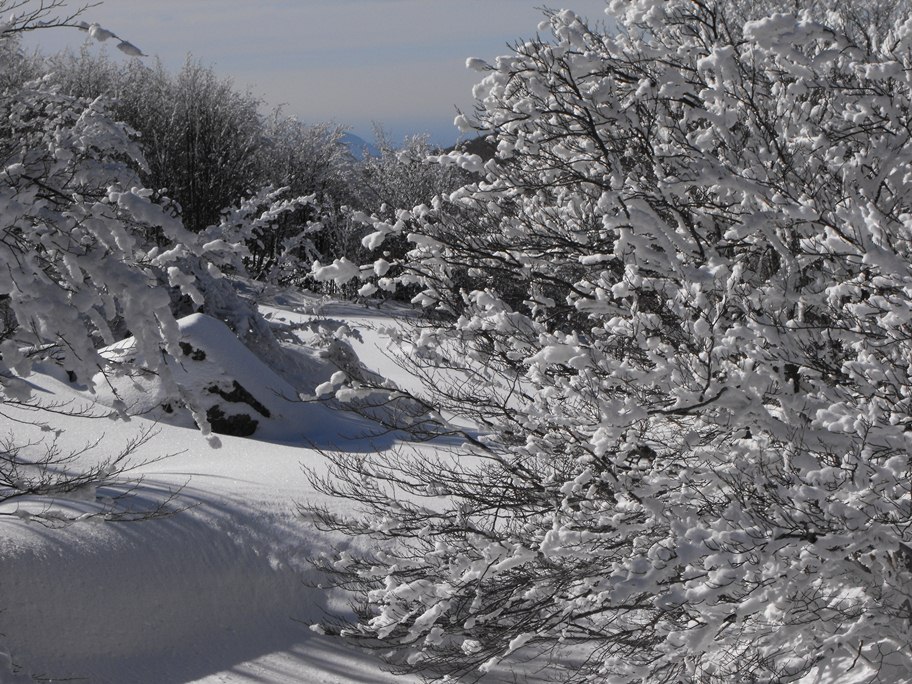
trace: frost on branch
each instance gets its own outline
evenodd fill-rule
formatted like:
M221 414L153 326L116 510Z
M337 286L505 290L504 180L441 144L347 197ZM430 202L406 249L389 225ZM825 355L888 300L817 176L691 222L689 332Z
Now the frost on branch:
M473 429L452 459L420 455L338 456L323 489L361 503L364 517L311 510L326 527L375 538L373 554L324 558L323 566L341 585L365 591L360 621L345 632L383 650L398 669L472 677L529 656L585 658L573 679L602 682L757 681L903 679L912 668L912 504L909 463L912 337L912 141L912 23L896 15L887 35L871 41L876 12L742 16L731 4L615 2L619 32L594 32L569 11L548 15L552 38L522 42L492 65L477 88L477 128L492 131L499 155L477 183L375 225L364 245L379 248L392 236L409 240L411 251L380 269L398 285L409 286L432 315L415 326L404 364L428 382L420 400ZM369 271L339 264L325 275L352 278Z

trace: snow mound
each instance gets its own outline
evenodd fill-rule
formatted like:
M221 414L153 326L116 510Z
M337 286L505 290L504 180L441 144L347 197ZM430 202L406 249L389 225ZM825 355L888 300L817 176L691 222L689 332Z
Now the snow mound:
M299 404L298 395L294 388L241 343L227 325L211 317L200 314L193 314L178 321L182 335L181 347L184 356L173 370L175 382L189 395L192 403L206 409L208 419L216 432L247 437L255 432L269 432L269 425L284 424ZM298 425L305 431L313 427L307 416L299 416L306 419Z
M193 314L179 320L182 357L168 362L172 378L164 379L149 372L135 356L135 342L129 338L103 349L102 353L121 372L105 378L95 377L99 401L110 406L121 406L131 415L139 415L176 426L193 427L193 418L185 406L193 406L204 412L214 432L269 441L304 443L322 443L342 435L356 435L367 431L363 420L331 409L318 402L301 399L296 389L243 344L225 323L206 315ZM166 398L175 394L167 389L169 381L175 383L183 400L180 405Z

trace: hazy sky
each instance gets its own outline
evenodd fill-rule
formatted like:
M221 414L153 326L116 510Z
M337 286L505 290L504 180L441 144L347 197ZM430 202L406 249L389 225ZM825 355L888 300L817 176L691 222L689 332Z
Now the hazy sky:
M397 141L407 132L429 132L437 143L450 144L459 136L452 124L456 107L471 110L471 87L481 76L464 68L466 57L489 59L507 52L507 42L534 35L542 15L538 6L568 7L593 20L602 20L605 0L335 0L105 0L101 6L88 10L84 18L101 24L176 70L182 65L188 53L263 99L269 107L284 103L286 112L307 122L332 121L349 126L355 133L369 139L372 120L383 124ZM46 50L55 50L66 44L78 47L86 35L76 30L31 33L30 44L38 43ZM108 54L121 56L111 45Z

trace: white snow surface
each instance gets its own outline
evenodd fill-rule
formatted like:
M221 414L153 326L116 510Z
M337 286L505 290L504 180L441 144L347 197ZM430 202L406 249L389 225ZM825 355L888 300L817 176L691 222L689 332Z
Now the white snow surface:
M152 507L172 493L183 510L165 518L136 522L108 522L86 519L55 530L21 516L0 518L0 682L30 681L27 676L105 683L168 684L183 682L320 682L327 683L417 681L384 673L377 658L339 639L309 629L329 612L345 614L346 602L311 583L318 581L306 560L337 541L316 530L297 513L297 503L325 499L311 488L301 465L321 469L324 459L308 442L360 450L375 448L368 440L357 438L362 425L351 416L314 403L292 403L295 390L264 365L253 363L242 348L226 342L217 352L247 388L278 412L258 440L221 436L222 447L213 449L196 429L157 423L157 435L132 457L137 467L127 476L142 479L131 500ZM61 445L73 449L102 437L87 458L110 456L152 420L140 417L124 420L47 415L43 417L58 434ZM3 503L0 512L92 512L95 502L81 500ZM85 403L87 396L52 376L35 373L29 378L38 394L50 400ZM26 424L35 417L10 410L0 421L1 433L14 433L18 442L48 435ZM200 317L183 323L184 330L191 339L220 337L219 323ZM300 320L308 317L275 305L270 313ZM379 337L368 334L360 348L375 347ZM98 497L116 493L99 488Z

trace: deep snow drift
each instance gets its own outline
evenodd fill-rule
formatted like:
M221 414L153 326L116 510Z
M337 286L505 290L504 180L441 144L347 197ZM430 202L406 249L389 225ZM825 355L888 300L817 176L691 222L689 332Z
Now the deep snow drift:
M252 440L220 435L221 448L212 448L178 411L162 411L153 377L118 378L112 385L128 407L145 415L128 420L42 415L66 451L102 439L83 459L105 459L150 425L158 433L131 457L136 467L126 475L139 485L126 496L130 506L152 509L170 497L178 512L165 518L136 522L104 522L90 518L58 528L41 525L27 516L37 513L92 513L99 501L125 490L127 485L105 488L67 500L7 502L0 509L0 598L0 653L8 653L10 662L0 657L0 681L32 681L29 677L111 683L246 682L393 682L374 656L360 652L341 640L316 633L308 627L330 613L346 612L346 602L318 588L306 558L327 549L333 541L313 528L297 514L296 503L316 499L301 465L320 469L322 457L311 445L352 450L384 448L393 442L363 437L371 428L362 419L315 402L300 401L294 387L253 356L221 323L198 315L182 322L185 340L193 350L204 350L205 360L184 359L174 376L183 391L199 393L229 378L245 388L264 412L237 401L222 404L259 420ZM29 379L39 396L75 407L94 399L58 378L36 372ZM53 435L29 425L35 414L10 410L4 426L20 442ZM325 382L336 367L314 354L301 365L295 384ZM365 341L355 343L365 358L384 364L379 339L366 320L359 322ZM314 316L278 306L268 312L285 323L313 321ZM101 417L117 396L100 391L93 413Z

